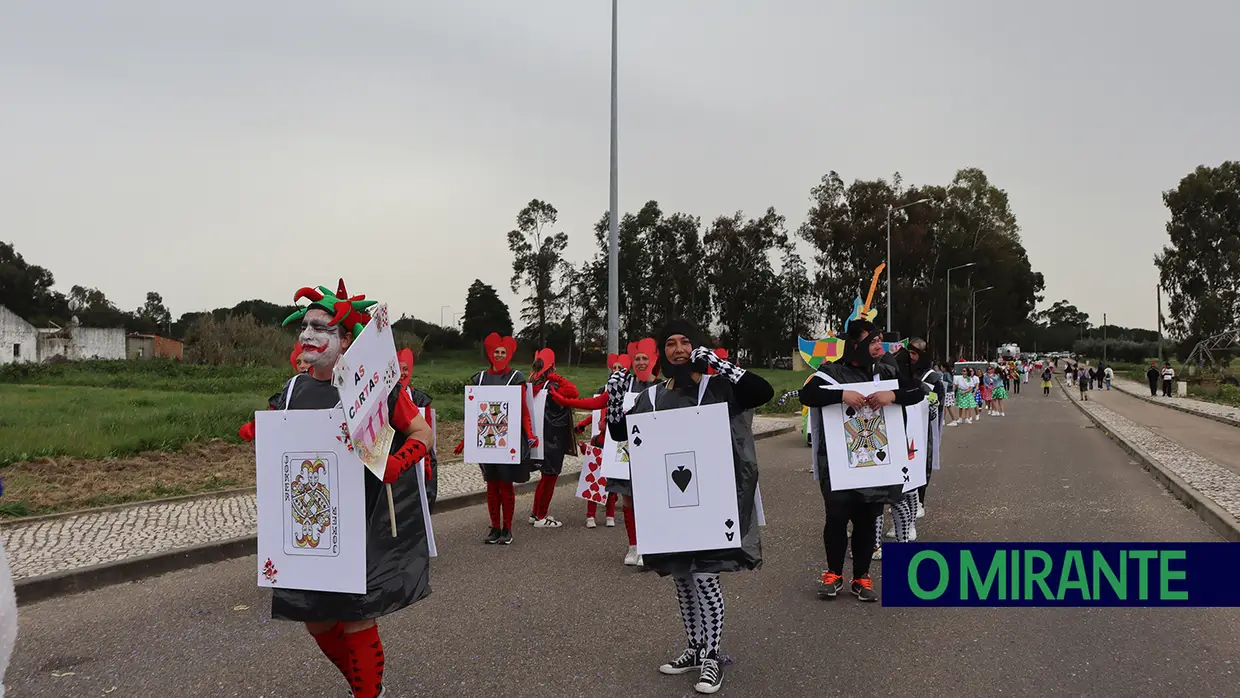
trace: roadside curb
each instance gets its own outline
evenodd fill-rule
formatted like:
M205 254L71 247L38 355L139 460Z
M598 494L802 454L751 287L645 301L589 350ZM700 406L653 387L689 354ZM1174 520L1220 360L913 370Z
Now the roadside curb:
M98 565L94 565L16 580L14 584L18 605L22 606L62 596L91 591L123 583L137 581L171 572L256 554L257 538L256 534L152 553ZM436 500L435 514L466 508L486 501L486 490L481 490ZM755 435L755 441L790 433L796 429L794 424ZM531 478L530 482L515 485L516 494L533 493L539 478ZM38 518L56 518L100 511L96 509L46 517L30 517L19 521L27 523ZM577 477L566 477L556 482L556 487L577 486ZM151 502L156 503L202 498L208 495L192 495L187 497ZM230 492L235 495L253 491L253 487ZM132 505L120 505L115 508L126 508Z
M158 499L137 501L99 507L50 514L31 516L0 520L0 529L22 526L45 521L85 516L120 510L169 504L176 504L196 500L222 498L255 493L256 487L250 486Z
M1240 428L1240 420L1235 420L1219 415L1215 415L1190 409L1167 401L1154 399L1120 387L1116 384L1115 389L1128 395L1152 404L1175 410L1195 416L1208 419L1234 427ZM1170 399L1174 401L1175 397Z
M1115 432L1111 427L1083 407L1077 399L1073 397L1063 381L1057 381L1067 398L1106 436L1132 457L1176 498L1193 511L1225 539L1232 542L1240 542L1240 522L1167 468L1157 459Z

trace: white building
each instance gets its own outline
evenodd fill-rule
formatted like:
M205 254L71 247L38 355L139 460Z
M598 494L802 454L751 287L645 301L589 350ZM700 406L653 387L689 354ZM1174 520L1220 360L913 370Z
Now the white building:
M81 327L76 318L65 328L35 328L17 315L0 305L0 364L21 361L44 362L55 356L61 356L70 360L107 359L119 360L126 358L126 336L123 328L93 328Z
M0 364L6 364L21 361L38 361L38 331L23 319L3 306L0 306Z

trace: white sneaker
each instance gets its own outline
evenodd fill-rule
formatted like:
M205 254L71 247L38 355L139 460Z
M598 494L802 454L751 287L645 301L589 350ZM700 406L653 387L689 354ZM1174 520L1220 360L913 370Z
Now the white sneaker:
M971 418L969 418L965 420L965 424L971 424L973 423L973 419Z
M880 545L874 548L872 556L872 560L882 560L882 549Z
M916 540L918 536L915 524L911 524L909 532L908 543Z
M638 555L636 562L636 566L643 567L644 567L644 558L642 555Z
M615 517L609 516L606 517L605 526L608 527L615 527Z
M1006 413L1004 412L1002 412L998 415L1001 417L1006 417Z
M947 424L948 427L954 427L959 425L960 424L960 420L956 420Z
M587 517L585 527L589 529L592 529L597 527L596 521L595 521L594 517Z
M624 564L627 566L636 566L640 564L639 562L640 558L637 552L636 546L629 546L628 551L624 559Z
M532 525L535 525L537 521L536 517L531 514L528 518L528 523Z
M549 515L544 518L536 520L534 524L535 528L558 528L563 526L563 523Z
M925 510L923 505L919 503L916 514L916 518L920 519L925 517Z

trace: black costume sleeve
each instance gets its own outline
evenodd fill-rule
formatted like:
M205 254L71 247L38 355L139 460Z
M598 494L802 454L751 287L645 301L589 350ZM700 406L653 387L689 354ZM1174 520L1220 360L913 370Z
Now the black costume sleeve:
M732 387L732 398L729 402L732 407L737 408L735 415L768 403L774 396L774 388L762 377L751 371L746 371Z
M809 407L822 407L842 403L842 390L829 389L829 385L821 373L815 373L808 382L800 389L799 398L802 405Z

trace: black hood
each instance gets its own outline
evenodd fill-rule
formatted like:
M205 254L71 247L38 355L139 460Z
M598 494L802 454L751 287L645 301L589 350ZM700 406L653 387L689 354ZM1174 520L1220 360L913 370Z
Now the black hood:
M858 365L867 367L873 365L873 360L870 356L868 347L873 338L875 328L873 324L864 320L855 320L849 323L845 338L845 348L841 358L845 363ZM860 339L864 334L865 340Z
M668 338L677 335L684 335L695 348L704 346L704 341L701 333L697 326L685 319L677 319L671 321L661 329L657 337L659 367L663 376L674 381L676 385L682 386L689 380L692 373L706 373L708 367L703 363L688 362L680 365L675 365L666 360L665 349Z

